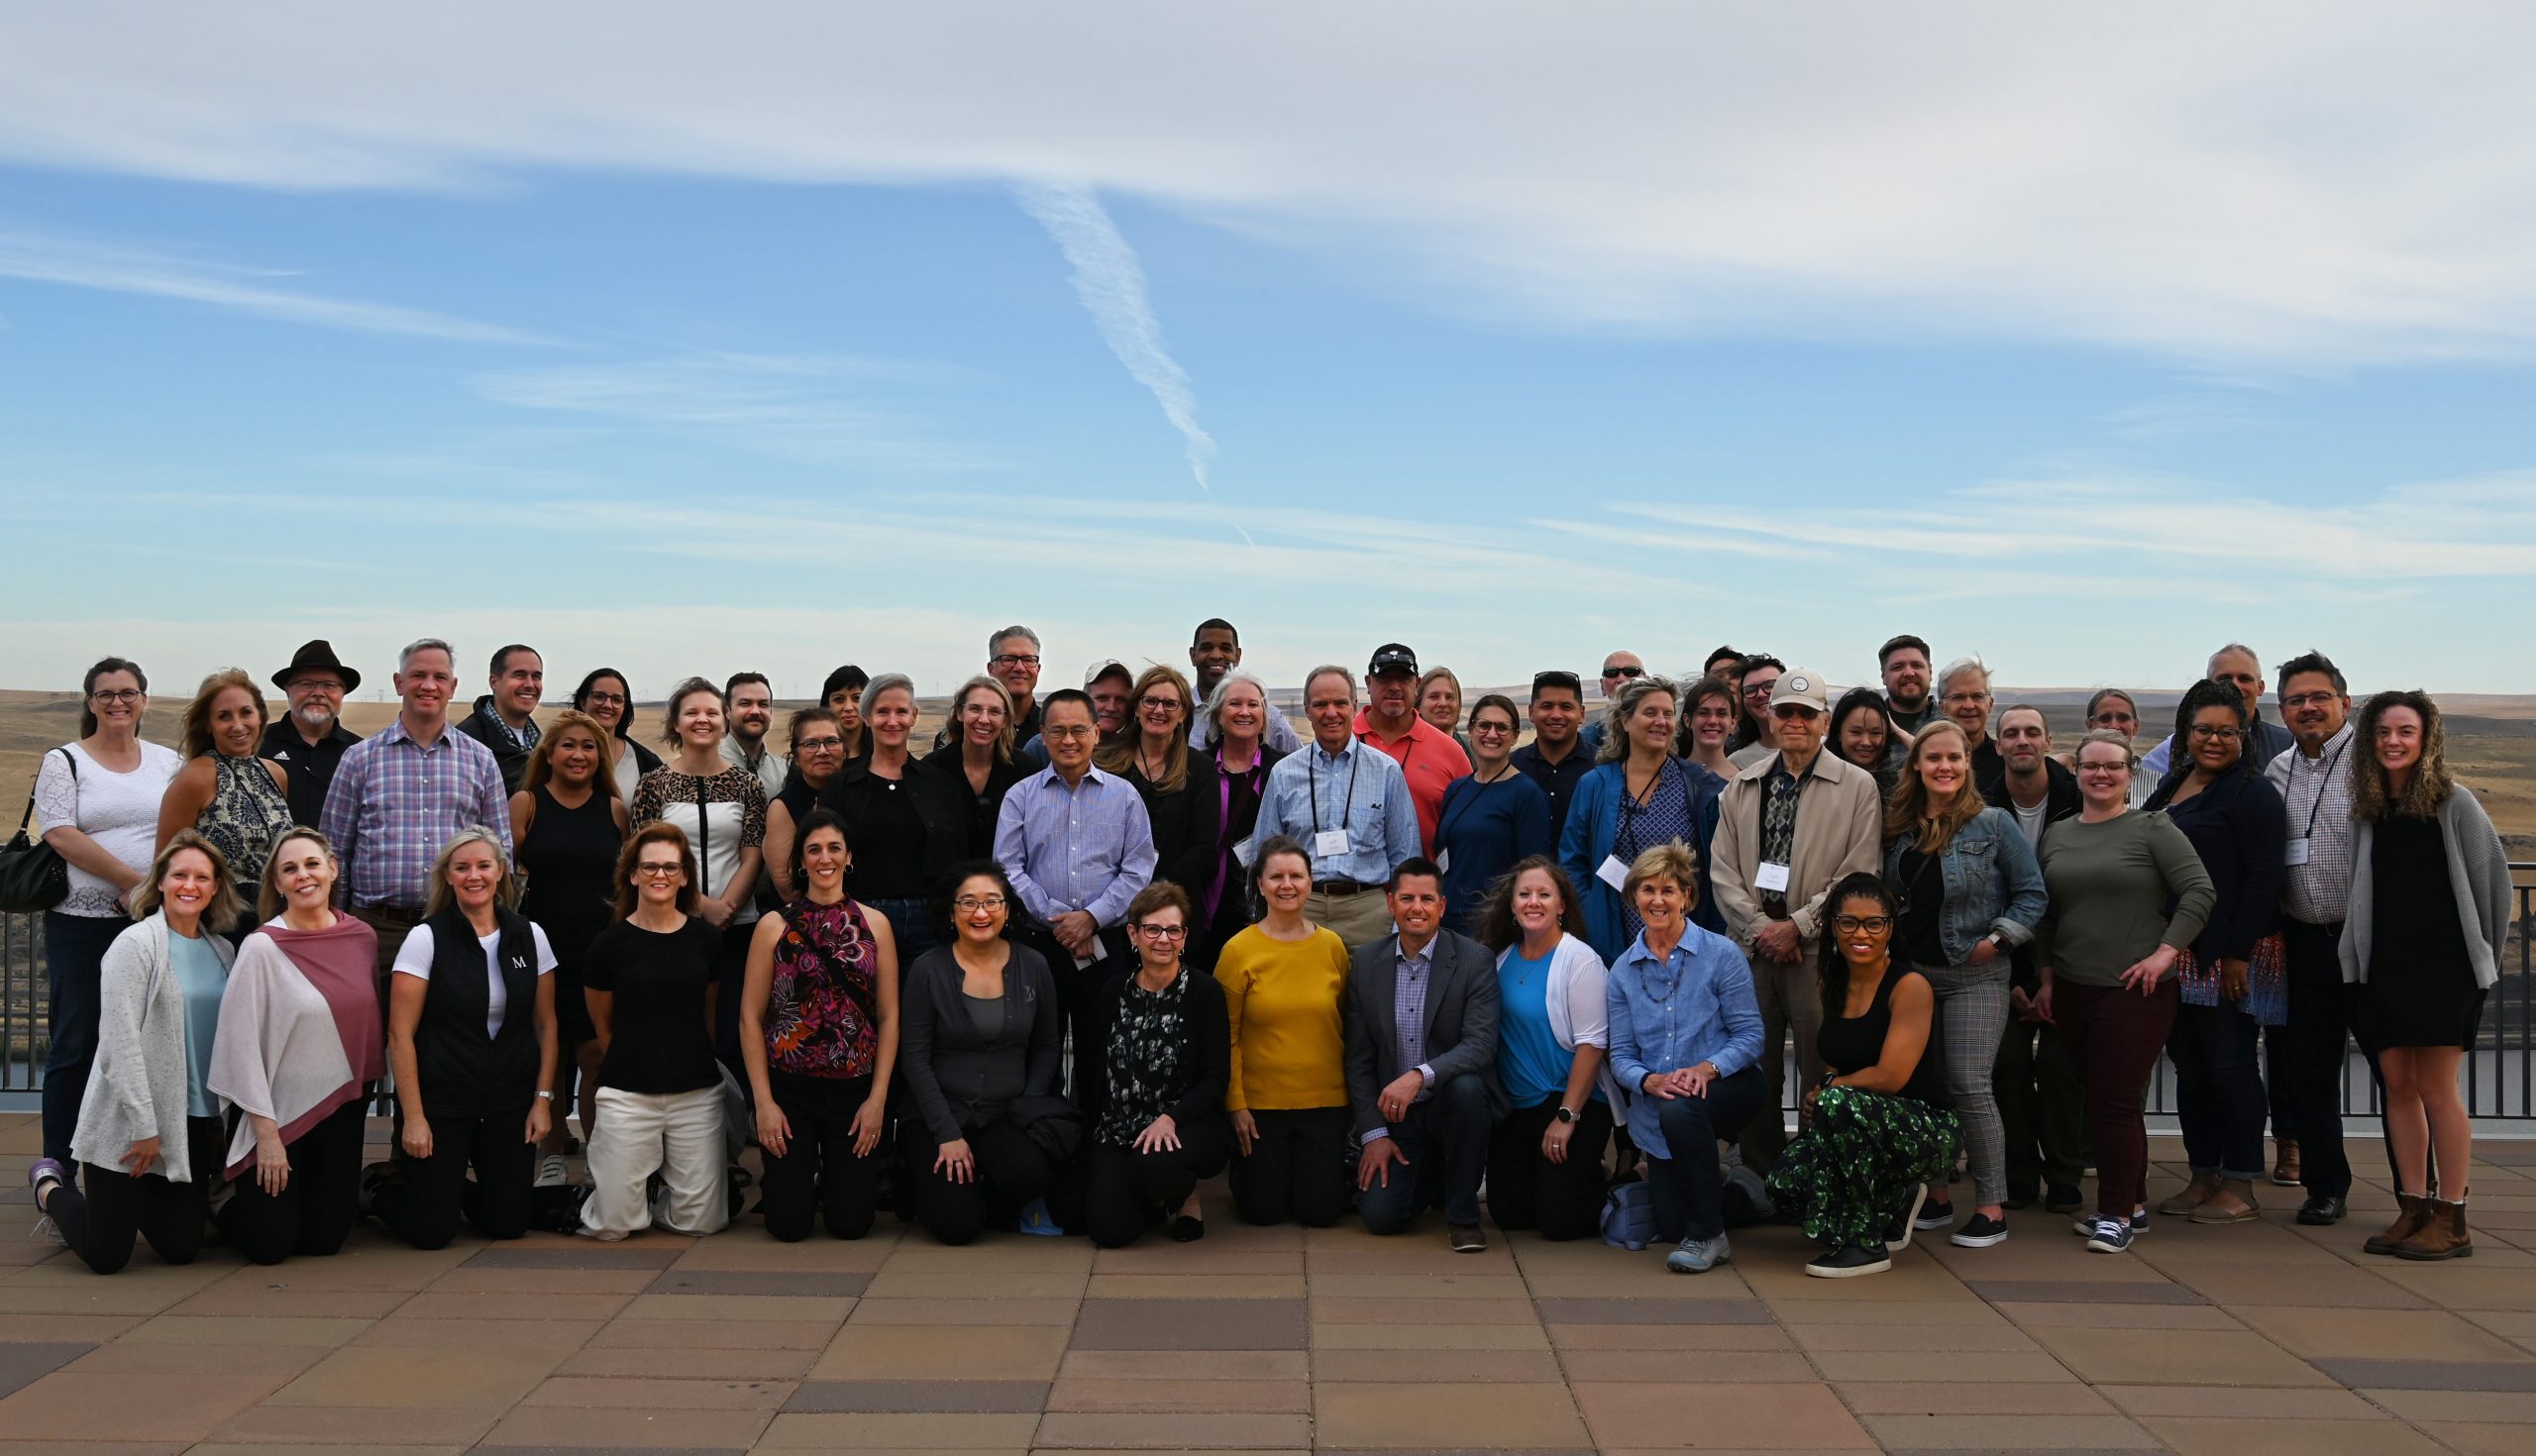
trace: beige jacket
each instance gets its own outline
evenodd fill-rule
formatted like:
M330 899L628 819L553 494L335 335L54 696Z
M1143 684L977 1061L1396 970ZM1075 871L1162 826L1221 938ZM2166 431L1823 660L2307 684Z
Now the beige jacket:
M1837 758L1827 749L1818 753L1808 772L1811 780L1800 793L1786 900L1809 959L1821 931L1826 897L1833 884L1851 872L1879 873L1881 866L1882 803L1872 775ZM1732 939L1751 955L1754 929L1764 918L1754 882L1760 862L1760 820L1764 780L1780 761L1776 753L1743 770L1725 788L1712 848L1714 891Z

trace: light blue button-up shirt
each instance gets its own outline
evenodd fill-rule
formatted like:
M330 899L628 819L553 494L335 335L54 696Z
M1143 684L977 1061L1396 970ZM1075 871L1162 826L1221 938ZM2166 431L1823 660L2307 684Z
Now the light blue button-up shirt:
M1317 741L1277 762L1270 772L1251 844L1254 865L1258 848L1280 833L1300 842L1309 855L1314 882L1340 880L1371 885L1387 884L1396 866L1422 853L1421 830L1406 779L1394 759L1351 738L1334 754ZM1321 855L1315 844L1318 831L1344 827L1350 847L1345 855Z
M1640 1092L1646 1077L1709 1062L1723 1078L1755 1064L1761 1050L1763 1026L1748 961L1732 940L1691 924L1680 942L1665 959L1651 955L1641 934L1611 966L1606 983L1610 1064L1617 1080L1631 1095L1627 1122L1636 1145L1658 1157L1670 1157L1657 1114L1658 1100Z
M1080 782L1070 788L1053 767L1015 783L1002 802L995 841L995 857L1011 881L1024 908L1043 924L1075 910L1087 911L1105 929L1122 921L1129 901L1150 883L1157 859L1142 797L1129 781L1089 767Z

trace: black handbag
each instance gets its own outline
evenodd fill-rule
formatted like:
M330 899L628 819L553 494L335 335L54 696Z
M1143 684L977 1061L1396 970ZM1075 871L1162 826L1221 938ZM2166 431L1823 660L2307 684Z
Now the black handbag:
M68 865L49 843L29 836L34 794L32 788L18 829L5 848L0 848L0 913L30 913L53 909L67 896L68 888ZM75 759L64 750L55 750L61 752L75 782L77 776Z

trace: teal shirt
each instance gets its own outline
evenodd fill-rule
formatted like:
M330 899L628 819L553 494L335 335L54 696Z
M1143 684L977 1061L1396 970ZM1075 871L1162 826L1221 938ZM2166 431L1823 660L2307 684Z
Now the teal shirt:
M206 1086L227 973L206 937L184 937L171 931L168 936L172 969L184 1003L188 1116L209 1117L217 1115L216 1102Z
M1498 969L1500 999L1498 1068L1501 1080L1516 1107L1533 1107L1549 1097L1564 1095L1574 1055L1557 1043L1548 1014L1547 986L1551 956L1529 962L1518 953L1507 956Z

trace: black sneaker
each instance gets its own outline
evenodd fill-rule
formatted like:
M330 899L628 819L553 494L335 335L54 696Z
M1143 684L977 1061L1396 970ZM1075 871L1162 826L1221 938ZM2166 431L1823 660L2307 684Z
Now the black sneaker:
M1448 1231L1448 1243L1452 1251L1458 1253L1477 1253L1486 1251L1487 1243L1483 1229L1475 1224L1451 1224Z
M1882 1250L1857 1246L1844 1246L1817 1257L1805 1266L1808 1276L1831 1279L1843 1279L1889 1271L1892 1266L1891 1257Z
M1990 1247L2006 1240L2008 1232L2004 1219L1976 1213L1969 1221L1952 1235L1952 1242L1955 1245L1970 1248Z
M2078 1187L2069 1185L2050 1185L2045 1192L2045 1206L2049 1212L2057 1214L2076 1214L2083 1205L2082 1194Z
M2135 1235L2136 1223L2110 1218L2103 1218L2095 1221L2086 1246L2091 1251L2105 1253L2121 1253L2127 1251Z
M1919 1230L1930 1231L1949 1228L1954 1222L1951 1198L1924 1198L1917 1214L1913 1220L1913 1226Z
M2019 1210L2032 1206L2038 1199L2040 1193L2038 1185L2019 1185L2011 1184L2002 1205L2009 1210Z
M382 1160L369 1164L363 1169L357 1188L356 1204L358 1215L366 1217L374 1213L374 1202L378 1193L394 1176L394 1162Z

